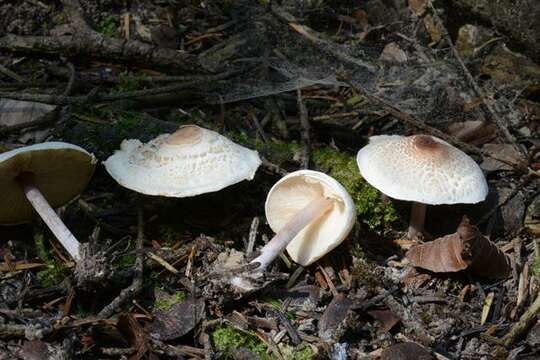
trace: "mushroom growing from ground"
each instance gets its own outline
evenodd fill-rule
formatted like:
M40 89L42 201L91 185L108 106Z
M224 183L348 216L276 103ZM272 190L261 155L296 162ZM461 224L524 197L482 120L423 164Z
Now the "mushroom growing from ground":
M413 238L423 231L426 208L426 204L436 205L441 204L476 203L484 200L488 193L488 186L482 171L475 161L463 152L444 141L435 137L427 135L416 135L407 137L394 135L371 136L368 146L363 147L358 153L357 162L361 175L370 184L385 194L395 199L413 201L408 234L409 238Z
M0 225L14 225L30 221L33 217L33 210L35 210L74 260L80 260L79 248L80 244L52 208L64 205L78 195L87 185L95 169L96 160L94 156L78 146L61 142L47 142L20 148L6 152L0 154L0 188L2 192L0 199Z
M251 180L261 162L257 152L241 146L216 132L194 125L181 126L176 132L169 134L163 134L145 144L136 139L124 140L118 150L104 162L107 171L120 185L143 194L171 197L187 197L219 190L243 180Z
M301 170L289 174L282 178L271 188L266 199L265 210L268 223L276 234L271 241L262 248L259 256L252 260L250 264L258 264L257 269L264 270L285 248L293 260L303 266L307 266L316 261L336 247L346 238L354 225L356 216L354 203L350 196L343 186L330 176L320 172L308 170Z

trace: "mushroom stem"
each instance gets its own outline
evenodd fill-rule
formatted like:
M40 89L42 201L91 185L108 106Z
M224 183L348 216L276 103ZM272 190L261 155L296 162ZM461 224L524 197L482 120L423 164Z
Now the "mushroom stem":
M298 233L308 225L331 209L334 203L332 199L324 197L319 197L313 200L295 215L261 250L261 253L258 257L251 261L251 264L259 263L258 269L264 269L273 262L273 261L287 246L295 237Z
M417 202L413 202L411 209L411 213L409 226L408 231L408 238L413 239L418 236L418 234L422 233L424 226L425 217L426 209L426 204Z
M51 206L39 190L34 184L30 176L20 176L20 182L26 197L30 203L55 236L75 261L80 260L79 249L80 243L65 225Z

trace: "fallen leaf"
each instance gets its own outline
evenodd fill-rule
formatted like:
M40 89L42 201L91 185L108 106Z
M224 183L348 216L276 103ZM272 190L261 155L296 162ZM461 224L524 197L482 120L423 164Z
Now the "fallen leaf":
M491 144L486 144L481 148L488 153L496 155L498 158L511 164L518 164L523 162L521 155L512 145L508 144L501 144L489 143ZM513 170L513 167L505 163L506 162L499 161L490 157L484 157L484 161L480 165L481 168L486 171L501 171L505 170L508 171Z
M448 126L447 132L459 140L465 142L469 143L473 145L481 145L495 138L497 130L495 124L490 124L484 121L478 120L469 121L454 123Z
M205 314L205 303L203 299L197 299L191 297L172 305L169 309L163 310L156 310L154 313L155 318L150 329L150 335L159 340L166 341L178 338L186 334L190 331L201 321Z
M380 60L395 63L402 63L407 61L408 59L406 54L396 43L392 42L392 43L387 44L384 48L380 56Z
M352 301L342 294L336 294L324 312L319 321L319 336L322 340L327 341L338 338L344 331L344 324L350 309L352 305Z
M7 99L0 99L0 127L5 126L22 125L37 120L37 119L50 113L56 108L56 106L40 103Z
M432 45L437 43L442 39L442 35L441 30L438 25L435 21L432 16L428 14L424 18L424 24L426 29L430 35L432 41Z
M427 0L409 0L408 3L409 7L417 16L421 16L426 12L427 6Z
M435 358L432 353L423 347L415 343L411 342L406 342L393 345L385 349L384 350L381 355L381 360L430 360Z
M33 340L31 341L26 341L21 349L21 355L23 359L30 360L45 360L49 359L50 351L46 343L40 340Z
M424 244L413 247L407 252L406 256L413 266L423 268L437 273L444 272L456 272L466 269L470 269L476 275L493 278L505 278L509 273L511 268L509 259L495 244L485 237L481 235L478 229L474 226L470 224L468 219L464 217L455 234L454 233Z
M380 310L372 310L368 311L368 314L381 323L381 327L380 327L382 331L387 332L393 328L396 324L400 322L401 318L393 313L393 312L387 309Z

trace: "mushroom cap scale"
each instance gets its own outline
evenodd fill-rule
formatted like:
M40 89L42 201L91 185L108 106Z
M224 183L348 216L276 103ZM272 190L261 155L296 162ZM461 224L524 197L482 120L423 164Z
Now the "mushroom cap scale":
M417 135L406 137L395 135L371 136L369 144L358 151L357 161L362 177L373 186L392 198L435 205L442 204L471 203L477 203L484 200L488 192L488 186L482 171L475 161L460 150L440 139L427 135Z
M145 144L137 140L124 140L118 150L104 162L107 171L120 185L143 194L173 197L187 197L209 192L217 191L228 186L244 180L251 180L261 162L257 152L241 146L221 135L216 132L193 125L181 126L174 134L163 134Z
M45 142L8 151L0 154L0 190L2 194L0 198L0 225L13 225L26 222L33 218L34 210L26 198L23 190L16 178L22 174L31 175L34 184L48 201L52 207L60 207L71 200L85 189L95 169L96 160L94 156L76 145L60 142Z
M332 209L311 223L295 236L286 248L288 253L294 261L304 266L308 266L322 257L336 247L347 237L355 222L356 216L354 202L344 187L334 179L326 174L310 170L301 170L289 174L278 181L271 189L268 194L265 205L265 210L268 223L274 232L278 232L301 210L312 201L319 197L326 197L336 200Z

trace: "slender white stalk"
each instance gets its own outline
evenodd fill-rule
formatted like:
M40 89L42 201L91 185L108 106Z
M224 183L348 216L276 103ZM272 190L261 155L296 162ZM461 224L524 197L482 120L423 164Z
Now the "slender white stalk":
M264 269L272 263L294 238L297 234L309 224L327 212L333 207L334 201L330 198L320 197L313 200L295 215L272 239L272 240L261 249L261 253L258 257L251 261L252 264L259 263L259 269Z
M419 234L423 232L425 219L426 209L426 204L421 203L417 202L413 202L411 209L411 213L409 226L408 231L408 239L412 239L416 238Z
M20 182L26 197L30 203L55 236L75 261L81 260L79 252L80 243L65 225L51 206L39 190L34 185L32 180L28 177L23 177Z

